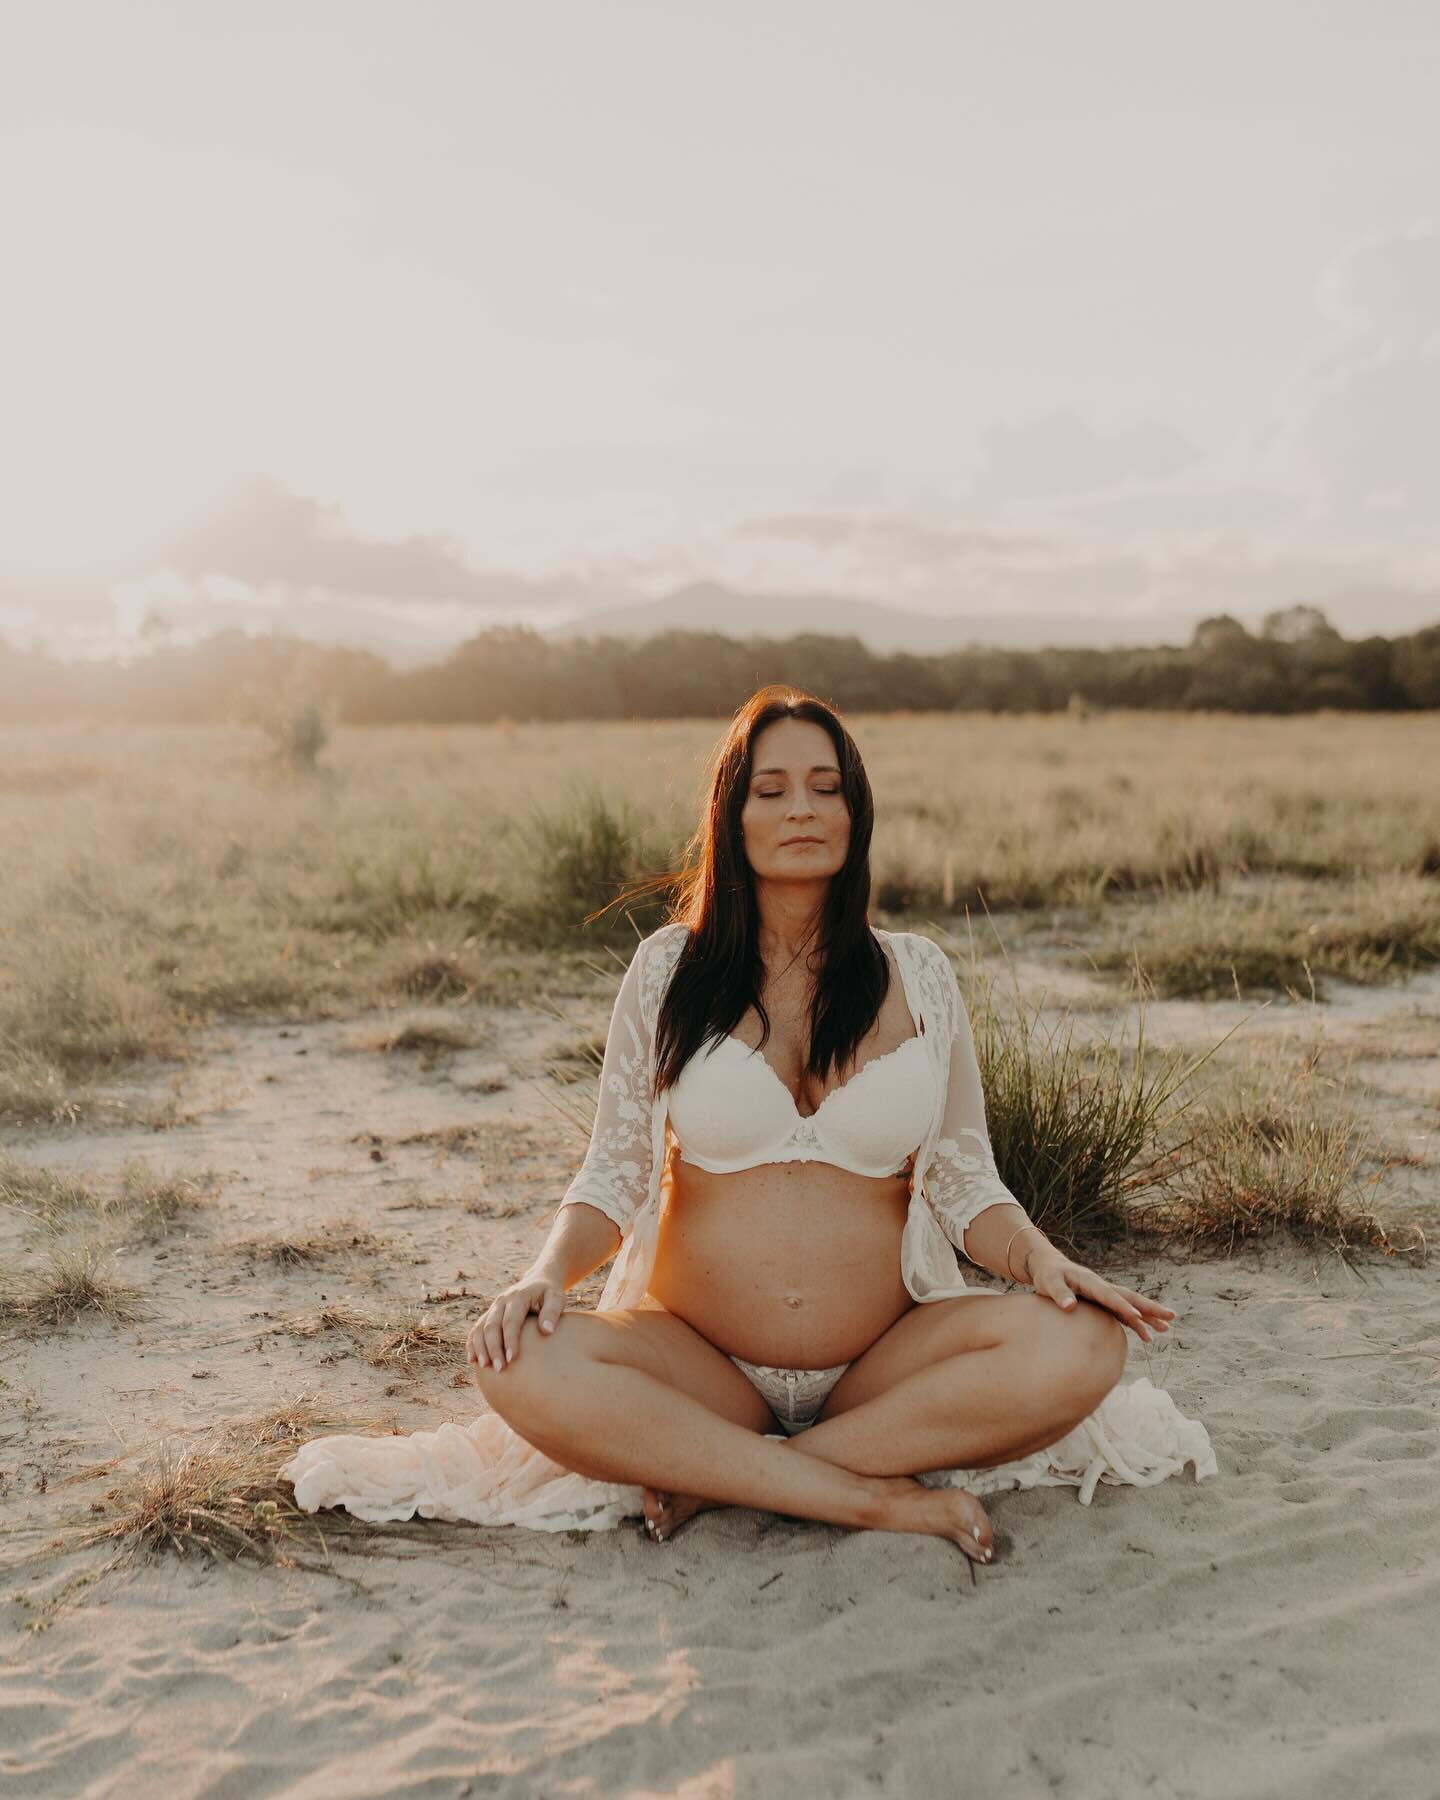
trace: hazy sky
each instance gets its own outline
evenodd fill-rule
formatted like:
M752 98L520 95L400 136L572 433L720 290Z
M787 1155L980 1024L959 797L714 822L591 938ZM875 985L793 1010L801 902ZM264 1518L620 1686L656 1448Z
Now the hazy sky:
M746 0L470 0L103 1L0 2L0 565L36 569L103 558L141 584L176 526L213 516L249 481L234 566L174 554L170 598L203 579L272 594L300 577L276 547L299 537L377 539L377 593L409 556L457 571L456 604L482 606L463 573L563 574L654 591L687 574L852 589L939 607L954 580L956 534L999 533L1002 556L1144 558L1149 601L1165 603L1167 566L1311 557L1412 582L1440 581L1440 13L1433 0L1090 1Z

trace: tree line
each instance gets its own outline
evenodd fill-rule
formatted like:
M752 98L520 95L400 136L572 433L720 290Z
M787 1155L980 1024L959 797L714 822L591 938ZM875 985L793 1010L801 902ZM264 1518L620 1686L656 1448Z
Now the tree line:
M229 630L189 645L165 644L128 663L66 662L0 644L0 720L12 723L70 720L147 723L247 722L288 707L323 706L338 723L361 724L726 717L763 682L789 682L817 693L845 712L945 711L1046 712L1117 708L1288 714L1322 709L1397 711L1440 707L1440 622L1405 636L1345 639L1315 606L1291 606L1267 614L1258 632L1225 613L1201 621L1187 646L1015 650L975 647L928 655L874 652L854 636L798 635L785 640L728 638L723 633L670 630L641 641L604 636L551 641L527 626L496 626L466 641L436 664L400 671L372 652Z

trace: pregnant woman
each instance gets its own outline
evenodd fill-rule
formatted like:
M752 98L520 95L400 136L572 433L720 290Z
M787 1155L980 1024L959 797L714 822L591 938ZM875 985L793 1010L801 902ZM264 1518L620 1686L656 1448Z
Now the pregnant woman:
M436 1516L555 1529L640 1515L657 1542L705 1507L734 1504L845 1525L943 1536L980 1564L992 1558L992 1530L975 1488L1108 1479L1147 1485L1193 1461L1197 1477L1216 1472L1207 1433L1146 1380L1118 1390L1130 1330L1149 1343L1176 1313L1093 1272L1052 1245L997 1176L972 1035L949 958L929 939L868 924L873 798L856 744L832 710L812 696L773 687L751 697L717 748L696 858L682 878L677 918L639 943L614 1003L590 1145L534 1264L472 1324L466 1350L489 1411L472 1425L391 1438L314 1439L284 1467L302 1508L342 1504L366 1519ZM564 1311L566 1291L616 1255L596 1312ZM954 1251L1033 1291L1005 1294L966 1288Z

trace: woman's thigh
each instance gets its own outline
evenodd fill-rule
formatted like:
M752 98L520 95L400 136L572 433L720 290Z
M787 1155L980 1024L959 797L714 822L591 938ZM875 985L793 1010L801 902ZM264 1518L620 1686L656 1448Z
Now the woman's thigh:
M849 1366L827 1398L818 1419L833 1418L893 1388L910 1375L957 1354L1019 1342L1025 1346L1027 1372L1063 1399L1075 1391L1094 1392L1096 1405L1119 1377L1125 1358L1124 1328L1109 1310L1080 1296L1074 1310L1062 1311L1052 1300L1032 1292L1023 1294L978 1294L915 1305Z
M578 1358L634 1367L675 1388L717 1414L760 1433L779 1429L766 1402L729 1357L682 1319L653 1304L601 1312L564 1311L552 1335L541 1334L534 1314L522 1323L516 1358L502 1370L478 1370L477 1382L488 1400L506 1415L530 1403L545 1407L563 1398L566 1378Z

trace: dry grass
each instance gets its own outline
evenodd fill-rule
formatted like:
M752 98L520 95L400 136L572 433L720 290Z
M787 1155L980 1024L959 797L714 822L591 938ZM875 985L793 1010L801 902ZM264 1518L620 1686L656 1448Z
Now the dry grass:
M101 1204L89 1187L64 1173L40 1166L27 1164L8 1156L0 1155L0 1204L14 1209L52 1228L78 1215L97 1215Z
M1440 964L1440 889L1434 880L1400 872L1358 880L1340 887L1286 881L1249 894L1177 897L1158 904L1148 915L1133 915L1117 941L1096 950L1090 959L1098 969L1131 969L1138 958L1149 989L1167 997L1209 998L1280 991L1324 997L1325 973L1361 983L1401 980L1413 969Z
M1159 1054L1146 1045L1144 1007L1139 1008L1136 1044L1092 1030L1089 1041L1077 1045L1074 1016L1047 1030L1041 1025L1045 996L1028 1003L1010 967L1011 1002L1003 1008L996 995L997 975L982 964L973 938L956 976L966 1001L986 1103L986 1121L997 1172L1034 1221L1053 1239L1074 1251L1083 1239L1113 1240L1128 1231L1131 1194L1149 1184L1164 1132L1173 1131L1191 1101L1183 1092L1215 1050L1194 1058L1180 1050Z
M333 1543L375 1550L396 1539L426 1542L433 1548L472 1540L474 1535L431 1520L372 1525L339 1510L327 1509L323 1520L296 1507L291 1489L277 1474L299 1445L315 1436L339 1432L374 1434L381 1422L367 1416L339 1414L304 1395L294 1402L241 1418L217 1422L194 1437L166 1435L99 1466L78 1471L56 1486L87 1484L118 1470L120 1475L78 1516L69 1517L41 1548L6 1559L9 1571L98 1547L112 1552L105 1565L68 1580L59 1592L38 1604L16 1594L33 1611L26 1628L43 1631L71 1595L139 1559L164 1555L191 1556L309 1570L334 1576L365 1592L364 1584L334 1568L329 1554Z
M154 1242L204 1222L219 1187L219 1178L213 1170L191 1175L153 1168L137 1158L127 1161L122 1171L120 1196L110 1212L123 1220L133 1236L144 1242Z
M422 1021L410 1020L386 1025L382 1028L357 1035L347 1047L352 1051L388 1054L417 1054L422 1070L431 1067L442 1057L475 1047L475 1035L465 1028L445 1021Z
M496 1132L495 1124L462 1122L446 1126L426 1129L399 1136L393 1141L400 1146L423 1146L436 1148L447 1155L479 1148L492 1148Z
M404 945L391 966L384 970L379 979L379 989L389 999L408 999L434 1004L450 1001L468 1001L484 991L484 978L472 956L480 940L470 933L457 948L442 948L432 940L419 950Z
M104 779L107 771L97 763L68 758L53 759L36 756L27 761L0 766L0 795L9 794L35 796L50 796L94 785Z
M368 1257L384 1253L393 1248L395 1240L345 1222L338 1222L307 1236L272 1235L242 1240L229 1247L249 1260L283 1269L308 1268L361 1255Z
M132 1323L138 1316L138 1291L113 1274L111 1247L91 1241L51 1244L38 1264L7 1269L0 1277L0 1317L6 1324L26 1327L67 1325L83 1313L96 1313L114 1323Z
M266 1330L279 1331L295 1339L308 1340L336 1331L348 1337L369 1366L412 1372L415 1366L453 1367L464 1362L464 1338L444 1330L419 1308L409 1307L397 1312L374 1312L342 1302L325 1305L320 1311L280 1322Z
M378 1001L514 1004L579 987L573 953L609 943L623 954L659 911L579 926L623 882L677 856L694 826L703 761L721 729L718 720L650 724L338 730L326 750L329 782L276 780L251 734L237 729L87 732L81 760L45 731L0 733L0 764L20 772L0 793L0 1117L20 1124L106 1116L94 1088L139 1059L180 1055L195 1022L232 1016L326 1017ZM1338 943L1321 942L1310 966L1386 969L1433 955L1436 878L1419 875L1435 832L1427 771L1440 762L1440 718L1433 714L1284 719L1109 713L1093 718L945 715L853 718L877 797L873 900L886 921L913 913L942 918L965 907L1074 908L1078 925L1098 928L1116 897L1199 898L1230 906L1232 884L1268 870L1354 889ZM1226 972L1224 932L1205 940L1196 908L1196 952L1172 948L1193 935L1182 914L1156 914L1155 980L1195 983ZM1282 920L1254 922L1253 982L1293 979L1295 936ZM1395 910L1362 883L1366 876L1410 877ZM432 1029L421 1055L445 1054Z
M1282 1235L1324 1244L1342 1258L1362 1248L1424 1264L1428 1252L1423 1230L1413 1226L1409 1243L1397 1245L1366 1202L1365 1162L1380 1160L1374 1134L1347 1102L1350 1068L1320 1036L1303 1047L1296 1060L1287 1047L1245 1051L1216 1073L1192 1119L1189 1139L1173 1148L1155 1180L1153 1195L1132 1210L1139 1229L1208 1253L1231 1254L1238 1243Z
M530 1211L533 1203L497 1198L482 1194L466 1200L462 1209L466 1214L492 1220L501 1220L520 1216Z
M7 1158L0 1162L0 1204L13 1208L53 1232L61 1232L81 1223L88 1230L102 1230L114 1241L154 1243L204 1222L220 1186L220 1177L209 1169L192 1175L153 1167L141 1158L129 1158L122 1167L116 1191L109 1196L60 1172Z
M376 1053L417 1055L423 1070L477 1041L472 1008L483 1001L545 1006L568 991L593 997L596 966L609 987L652 913L580 931L576 922L626 880L678 855L694 824L703 762L721 727L716 720L659 723L338 731L327 748L328 782L280 781L260 766L252 737L233 730L87 733L84 780L26 779L0 792L0 844L11 848L0 889L0 1117L32 1122L125 1116L104 1083L144 1056L180 1054L195 1021L260 1013L317 1018L376 1000L429 1001L459 1009L451 1018L398 1020L367 1041ZM872 897L881 922L932 926L976 903L1011 907L1005 934L1099 934L1118 917L1128 942L1098 947L1098 966L1140 965L1152 991L1176 994L1310 988L1328 972L1377 981L1434 963L1439 919L1430 770L1440 761L1440 715L1244 718L1146 713L1081 718L955 715L853 718L877 798ZM1059 1222L1118 1221L1150 1154L1141 1115L1162 1110L1111 1047L1007 1049L1014 1026L1002 1023L987 1050L1000 1167ZM587 1138L601 1039L589 1036L552 1060L550 1091L575 1078L555 1104ZM64 761L43 733L8 734L9 766L37 769ZM157 1227L169 1230L186 1209L157 1204Z

